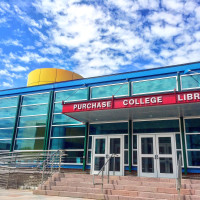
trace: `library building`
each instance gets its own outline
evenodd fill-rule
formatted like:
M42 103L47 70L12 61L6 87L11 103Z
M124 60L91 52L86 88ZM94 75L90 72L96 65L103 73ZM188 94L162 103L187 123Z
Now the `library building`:
M183 174L188 174L200 173L200 62L184 64L109 75L89 78L84 78L78 74L67 70L52 68L37 69L29 73L27 87L4 90L0 90L0 153L7 152L22 152L47 151L54 152L61 149L66 153L66 157L62 160L61 169L87 171L91 174L97 174L111 156L110 165L105 165L104 174L121 176L132 173L137 176L142 177L177 178L177 161L181 158Z

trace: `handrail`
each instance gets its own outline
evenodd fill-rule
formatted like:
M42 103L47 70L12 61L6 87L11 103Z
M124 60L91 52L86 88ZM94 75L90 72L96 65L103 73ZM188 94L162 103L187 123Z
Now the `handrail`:
M104 170L106 166L109 162L111 159L112 158L114 158L114 164L113 162L114 170L114 176L115 174L115 157L117 157L117 154L112 154L107 160L101 168L99 172L97 174L93 174L93 185L98 184L96 183L95 182L95 176L101 175L100 174L102 171L102 176L101 174L102 178L102 183L97 183L100 184L102 185L102 191L103 189L103 182L104 174ZM110 168L108 168L108 173L107 177L108 175L108 180L107 180L109 184L109 176Z
M178 192L178 198L179 200L182 198L180 197L181 187L182 173L182 158L180 157L182 157L180 153L179 156L177 164L177 174L176 185L176 189Z

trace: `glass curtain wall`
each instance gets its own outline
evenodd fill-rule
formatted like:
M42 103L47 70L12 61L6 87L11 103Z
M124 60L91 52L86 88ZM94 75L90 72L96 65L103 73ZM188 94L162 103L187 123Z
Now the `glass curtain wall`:
M177 89L177 82L176 77L170 77L168 78L160 78L148 80L136 81L132 82L132 94L135 95L139 94L156 93L161 92L174 91L174 89Z
M187 153L188 163L188 167L200 167L200 118L191 118L189 119L185 119L185 127L186 139Z
M76 101L87 100L87 88L82 88L80 89L73 90L59 91L55 92L55 100L54 104L53 117L51 130L50 145L50 150L54 150L63 149L67 155L62 161L66 164L82 164L83 162L84 143L85 129L85 125L81 122L67 116L61 113L62 111L62 101L69 102Z
M128 89L129 91L128 86L129 88L128 83L117 83L119 84L115 84L99 86L91 87L91 99L95 99L108 98L112 97L114 95L116 97L124 96L128 96Z
M22 97L22 104L20 110L20 115L18 123L17 133L15 145L15 150L27 151L38 150L43 150L46 125L48 108L49 96L49 92L47 93L24 95Z
M185 75L181 76L181 86L183 90L186 89L200 88L200 74L195 74L191 75Z
M17 109L18 97L8 97L4 98L0 98L0 151L9 151L12 139L14 126L15 124L15 118Z

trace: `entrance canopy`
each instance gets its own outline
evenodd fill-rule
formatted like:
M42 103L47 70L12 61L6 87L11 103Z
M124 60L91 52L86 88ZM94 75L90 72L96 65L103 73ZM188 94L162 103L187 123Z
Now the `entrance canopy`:
M157 95L141 96L135 96L124 98L116 98L100 100L88 101L72 103L63 102L63 108L62 113L75 119L84 122L110 121L116 121L123 120L125 121L130 120L158 118L183 117L197 116L200 112L200 91L193 91L189 92L178 92L161 94Z

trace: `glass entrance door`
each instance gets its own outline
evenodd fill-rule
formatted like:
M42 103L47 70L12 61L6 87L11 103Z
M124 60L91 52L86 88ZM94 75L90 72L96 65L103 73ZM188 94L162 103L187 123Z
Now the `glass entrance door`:
M170 134L165 134L159 135L147 134L149 135L145 135L139 136L139 174L140 176L151 177L160 177L175 178L176 173L175 168L175 158L174 139L174 135Z
M94 146L93 148L92 173L95 174L99 173L100 170L107 160L108 160L110 156L114 155L114 157L112 157L107 165L105 166L104 173L106 176L108 173L108 169L111 176L112 175L123 175L124 170L123 169L123 136L94 136L93 141Z

